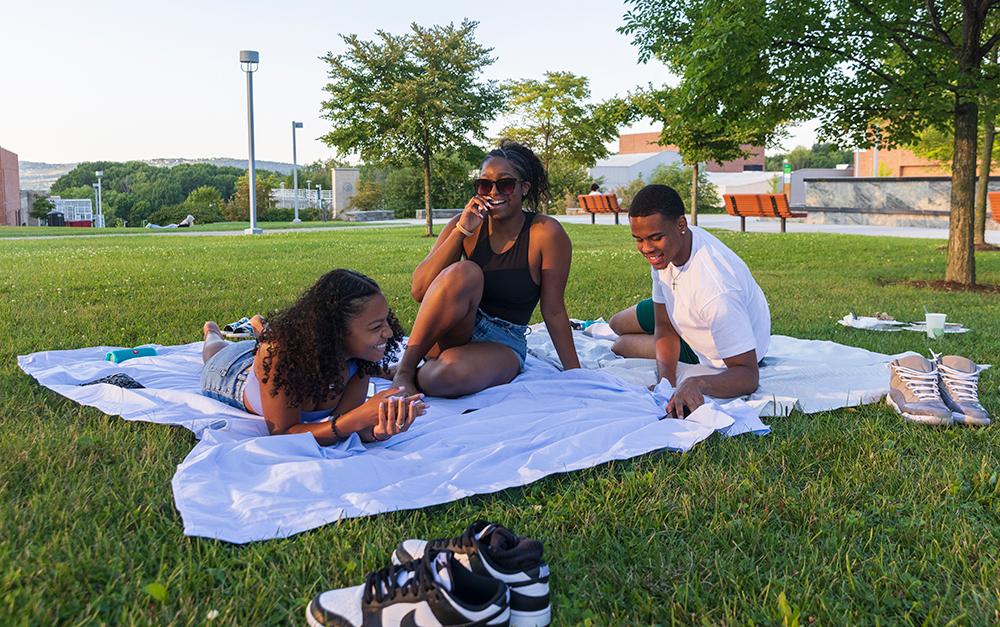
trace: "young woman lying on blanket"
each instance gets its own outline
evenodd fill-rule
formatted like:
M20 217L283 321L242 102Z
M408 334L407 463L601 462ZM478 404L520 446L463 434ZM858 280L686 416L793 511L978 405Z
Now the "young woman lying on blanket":
M251 320L257 339L235 343L225 340L216 322L205 322L201 385L203 394L237 408L263 416L271 434L311 433L321 445L332 444L357 432L364 442L381 441L408 429L415 418L426 411L421 394L405 396L400 388L392 388L366 399L370 375L383 373L404 334L376 282L353 270L337 269L325 274L291 306L270 316L266 322L258 315Z
M539 158L527 147L505 139L489 153L474 184L475 194L462 212L445 226L429 254L413 272L411 294L421 303L406 350L397 369L393 383L412 393L422 390L432 396L457 397L511 381L525 367L527 325L540 299L542 315L564 368L580 367L563 299L572 253L570 240L558 221L533 211L548 194L548 180Z

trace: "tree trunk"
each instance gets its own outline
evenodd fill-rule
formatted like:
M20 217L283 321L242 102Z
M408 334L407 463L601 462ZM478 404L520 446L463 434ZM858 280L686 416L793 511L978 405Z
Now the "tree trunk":
M433 224L433 220L431 204L430 187L430 156L429 152L425 152L423 156L424 201L425 205L426 231L425 235L429 237L434 237Z
M971 286L976 284L973 238L973 211L976 180L976 145L978 137L978 106L976 102L963 102L957 99L954 116L954 154L952 167L949 230L945 280Z
M697 205L698 180L699 174L699 163L696 161L693 165L692 171L693 171L691 190L691 224L697 226L698 222Z
M987 214L987 196L992 160L992 152L996 129L995 124L995 109L984 107L983 111L984 125L984 132L983 143L980 156L980 169L978 185L976 190L974 224L974 244L980 246L986 244L985 233Z

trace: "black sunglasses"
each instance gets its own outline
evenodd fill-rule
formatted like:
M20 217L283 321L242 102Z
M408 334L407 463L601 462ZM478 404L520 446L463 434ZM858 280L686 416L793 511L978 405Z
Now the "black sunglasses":
M480 178L473 182L474 187L477 194L483 196L489 195L495 187L499 194L507 195L513 192L519 180L514 178L502 178L495 181L488 179Z

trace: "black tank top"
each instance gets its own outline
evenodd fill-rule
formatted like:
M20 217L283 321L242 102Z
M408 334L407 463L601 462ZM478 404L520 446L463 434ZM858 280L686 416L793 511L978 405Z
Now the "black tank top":
M487 224L483 224L470 260L480 266L484 274L484 290L479 309L492 316L517 324L527 325L540 298L540 286L533 281L529 268L529 237L530 229L535 213L525 212L523 225L514 243L509 250L501 254L495 254L490 245Z

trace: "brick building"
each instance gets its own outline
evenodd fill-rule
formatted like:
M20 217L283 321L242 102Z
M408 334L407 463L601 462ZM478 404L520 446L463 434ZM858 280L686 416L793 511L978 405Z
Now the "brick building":
M676 146L657 144L660 137L660 132L649 132L643 133L619 134L619 154L649 153L665 151L680 152ZM751 153L747 158L724 162L721 164L711 161L705 164L705 171L710 172L728 172L765 171L765 159L764 148L746 145L741 147Z

